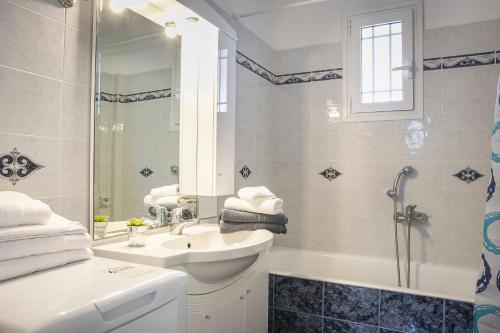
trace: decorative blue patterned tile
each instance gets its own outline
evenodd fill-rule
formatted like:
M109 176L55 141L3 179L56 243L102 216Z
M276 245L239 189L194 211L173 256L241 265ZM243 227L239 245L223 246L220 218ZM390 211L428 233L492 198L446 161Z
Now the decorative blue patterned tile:
M317 315L321 315L322 311L323 282L319 281L309 280L290 277L278 276L274 276L274 306L285 309L295 311Z
M441 69L442 67L442 59L440 58L428 58L430 59L425 59L423 63L424 69L425 70L434 70Z
M256 74L260 76L270 82L274 84L275 82L275 75L264 67L260 65L256 62L251 59L238 51L236 56L236 60L238 64L246 68Z
M388 329L380 328L380 329L379 333L399 333L399 331L390 330Z
M96 94L96 101L108 102L115 103L132 103L152 100L159 99L170 98L172 95L170 88L161 89L150 91L135 93L125 95L121 94L114 94L103 92Z
M280 309L274 309L274 317L273 333L322 333L322 318L318 316L303 314L284 310Z
M376 289L357 287L346 285L325 283L324 302L324 316L338 319L347 320L352 322L376 325L378 324L378 317L380 297L380 291Z
M469 303L455 301L445 300L445 333L471 333L473 330L473 305Z
M322 70L318 71L314 71L310 74L312 74L312 81L322 81L329 80L342 79L342 69L340 68L335 68L337 69Z
M305 72L303 73L296 73L281 75L276 76L275 84L280 85L311 82L312 80L312 72Z
M453 175L455 177L469 184L474 181L484 176L484 175L473 169L468 166L466 168L461 170L457 173Z
M244 179L246 180L250 175L252 173L250 169L247 165L244 165L240 171L239 172Z
M387 291L381 291L380 324L381 327L410 333L428 333L441 332L443 324L443 300L435 298Z
M37 171L44 167L44 166L35 162L27 155L21 153L15 148L8 153L2 154L0 156L0 176L11 182L13 186L19 181L27 178Z
M339 176L343 174L342 173L335 169L330 166L330 167L318 173L327 179L331 182L332 181Z
M324 326L323 333L378 333L378 327L374 326L370 326L359 324L341 321L328 318L324 318Z
M140 171L139 172L140 174L146 178L150 176L154 173L150 168L146 167Z
M269 289L268 302L268 306L274 306L273 298L274 292L274 276L273 274L269 274L269 284L268 291Z
M475 66L482 65L489 65L495 63L495 52L486 52L484 53L480 53L464 55L459 56L443 57L442 62L443 69Z

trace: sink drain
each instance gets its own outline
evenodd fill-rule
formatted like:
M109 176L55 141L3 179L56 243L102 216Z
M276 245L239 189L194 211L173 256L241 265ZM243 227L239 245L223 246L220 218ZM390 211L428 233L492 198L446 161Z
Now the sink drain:
M188 243L187 246L188 249L192 248L191 247L191 243Z

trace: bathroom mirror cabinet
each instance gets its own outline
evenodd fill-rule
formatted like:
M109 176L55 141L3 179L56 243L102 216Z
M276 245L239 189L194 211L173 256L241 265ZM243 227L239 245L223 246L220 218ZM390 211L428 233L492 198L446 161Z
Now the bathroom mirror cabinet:
M100 0L95 2L94 42L93 140L92 144L93 158L91 189L93 193L91 211L94 240L122 235L128 232L127 224L130 219L141 219L151 227L161 227L171 223L171 218L180 212L183 219L213 217L217 215L217 196L234 193L234 94L236 39L234 30L210 7L202 1L148 0Z

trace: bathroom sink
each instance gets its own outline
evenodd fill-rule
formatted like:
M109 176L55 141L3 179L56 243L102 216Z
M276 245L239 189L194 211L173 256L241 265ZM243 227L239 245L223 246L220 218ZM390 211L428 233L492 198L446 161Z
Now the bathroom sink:
M254 263L262 252L271 247L274 234L266 230L243 231L226 234L221 234L217 225L209 224L201 224L184 229L183 235L174 235L167 233L160 233L147 236L146 241L146 246L139 248L128 247L128 242L119 242L93 247L94 253L98 256L128 261L148 265L182 270L188 273L191 279L199 284L214 286L237 277Z

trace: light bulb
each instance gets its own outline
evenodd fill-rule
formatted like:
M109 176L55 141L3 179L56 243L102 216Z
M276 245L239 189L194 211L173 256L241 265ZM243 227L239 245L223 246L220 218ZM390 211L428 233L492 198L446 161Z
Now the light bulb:
M125 8L125 2L122 0L112 0L110 6L111 10L116 13L122 13Z
M165 24L165 28L164 32L167 37L171 38L175 38L178 34L177 28L175 22L168 22Z

